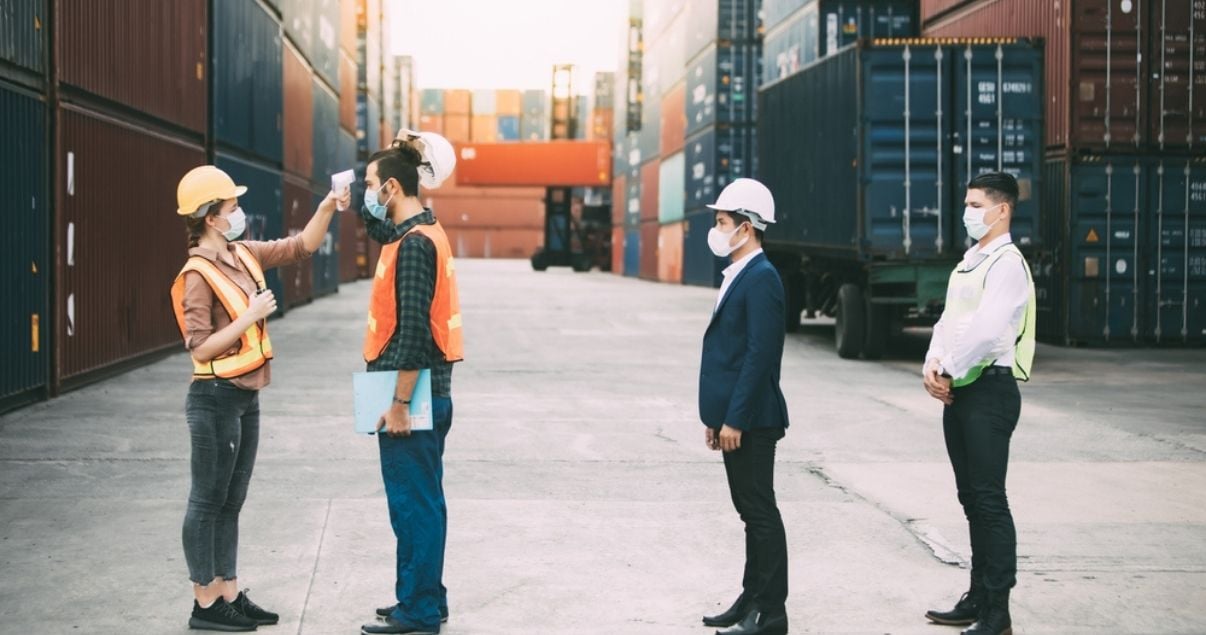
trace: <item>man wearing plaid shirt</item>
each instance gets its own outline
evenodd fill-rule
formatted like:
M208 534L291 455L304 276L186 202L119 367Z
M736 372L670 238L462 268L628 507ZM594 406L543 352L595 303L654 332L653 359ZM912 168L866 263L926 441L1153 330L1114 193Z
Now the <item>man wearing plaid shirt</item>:
M418 198L418 167L424 163L417 149L403 143L374 154L366 168L364 218L370 238L384 245L375 278L365 350L368 371L400 371L392 407L381 418L378 438L382 472L392 524L397 541L396 603L376 610L379 621L363 625L361 633L438 633L448 614L447 593L442 581L447 525L447 511L442 483L444 442L452 423L451 379L453 363L460 360L460 317L450 248L447 239L431 211L424 208ZM433 431L410 431L409 400L421 369L430 369L432 382ZM454 340L440 324L453 325L453 320L439 317L455 311Z

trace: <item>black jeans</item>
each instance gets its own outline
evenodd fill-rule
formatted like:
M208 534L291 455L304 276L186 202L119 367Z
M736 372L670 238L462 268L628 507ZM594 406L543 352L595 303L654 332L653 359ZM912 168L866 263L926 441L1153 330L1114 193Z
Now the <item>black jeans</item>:
M1016 583L1016 532L1006 493L1006 479L1011 436L1019 419L1021 402L1017 382L1012 376L995 374L981 377L972 384L953 390L953 404L944 409L943 421L946 446L955 475L958 497L968 521L972 555L972 577L982 581L987 589L994 591L1011 589Z
M183 545L191 581L207 586L214 578L231 579L237 577L238 520L247 492L258 448L260 410L257 391L242 390L224 379L192 382L186 402L186 416L191 436L191 488L182 533Z
M743 595L749 606L770 613L783 612L788 591L787 550L785 531L774 493L774 460L777 441L784 436L784 428L770 428L743 431L740 449L723 454L732 502L745 525L746 543L746 561L743 579Z

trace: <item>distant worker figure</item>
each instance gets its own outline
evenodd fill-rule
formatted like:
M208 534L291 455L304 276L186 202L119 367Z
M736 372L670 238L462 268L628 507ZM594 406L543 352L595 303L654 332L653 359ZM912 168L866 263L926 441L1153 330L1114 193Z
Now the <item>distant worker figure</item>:
M245 499L257 453L260 415L258 393L270 383L270 361L274 355L265 320L276 310L277 300L265 284L264 271L308 258L321 246L338 204L345 207L350 203L350 192L328 194L300 235L268 242L237 241L245 233L246 219L237 199L248 191L219 168L207 164L187 172L178 184L178 215L185 217L190 255L170 290L177 322L192 360L193 372L186 402L186 416L191 436L191 488L182 532L183 548L196 598L189 624L192 629L227 631L253 631L258 625L277 624L279 616L256 605L238 588L237 569L239 515Z
M419 200L419 185L433 189L451 174L456 162L452 146L440 135L404 131L393 145L372 155L366 169L363 217L370 237L383 245L374 277L363 353L369 371L399 371L392 407L382 415L377 440L391 523L396 539L395 602L376 611L378 622L362 625L362 633L437 633L449 614L447 592L442 580L447 532L447 511L442 479L445 442L452 424L453 407L451 392L453 364L463 359L462 327L454 259L447 236L435 217ZM408 406L419 374L422 369L431 370L433 430L412 432Z
M1011 436L1019 419L1021 402L1017 381L1029 379L1035 347L1035 290L1028 263L1012 241L1010 227L1019 194L1016 178L1006 173L988 173L977 176L968 184L963 221L969 236L976 241L950 276L944 312L935 326L923 370L925 390L944 404L943 424L946 447L954 472L958 498L968 521L972 556L969 589L950 611L929 610L925 616L933 622L950 625L973 625L962 633L970 635L999 635L1012 633L1009 609L1009 592L1016 582L1016 532L1006 493L1006 478Z
M725 187L714 206L715 224L707 238L714 255L730 258L712 318L704 336L699 391L699 409L708 448L722 451L732 501L745 526L745 563L741 594L730 608L719 615L703 617L705 626L732 627L717 631L720 635L780 634L789 631L785 605L788 589L788 558L785 531L773 488L775 449L789 424L786 403L779 385L785 337L785 299L781 279L761 248L764 230L776 220L773 195L761 182L742 177Z

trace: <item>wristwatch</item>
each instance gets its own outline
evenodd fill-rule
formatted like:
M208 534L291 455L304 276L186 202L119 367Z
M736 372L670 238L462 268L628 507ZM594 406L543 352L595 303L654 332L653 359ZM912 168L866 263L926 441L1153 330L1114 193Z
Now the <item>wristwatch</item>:
M395 396L392 400L395 404L396 403L404 405L408 405L412 402L409 400L403 400Z

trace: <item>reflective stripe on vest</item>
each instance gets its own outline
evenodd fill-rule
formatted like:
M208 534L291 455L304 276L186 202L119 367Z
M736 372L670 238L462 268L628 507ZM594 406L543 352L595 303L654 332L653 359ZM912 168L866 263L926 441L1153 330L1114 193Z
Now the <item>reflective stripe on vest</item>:
M1014 362L1012 373L1015 378L1024 381L1029 381L1035 349L1036 296L1034 283L1028 264L1017 247L1010 243L999 248L970 270L956 269L951 275L948 286L948 301L943 313L943 320L949 320L949 327L944 329L945 335L943 345L949 351L954 349L958 336L963 333L982 300L988 272L1000 259L1009 254L1016 255L1026 272L1029 289L1029 296L1019 331L1015 337L1012 331L1012 323L1006 326L1007 332L1000 336L1014 338ZM996 359L988 359L972 367L964 377L956 378L951 382L955 388L972 384Z
M463 360L463 332L454 260L448 238L439 222L432 225L418 225L406 234L418 233L427 237L436 248L436 282L430 310L430 327L433 339L449 363ZM363 352L366 363L378 359L388 346L397 328L398 320L397 311L396 274L398 253L405 236L403 238L383 246L375 271Z
M205 362L194 359L194 378L201 379L223 378L228 379L243 376L260 368L273 358L272 346L267 331L266 324L255 323L240 336L238 352ZM207 282L234 322L249 307L249 298L238 285L218 269L215 264L199 256L192 256L186 263L176 278L171 290L174 312L183 337L188 338L184 315L183 299L185 287L185 274L190 271L198 272ZM263 269L251 253L243 244L234 243L235 253L255 282L258 289L265 289Z

